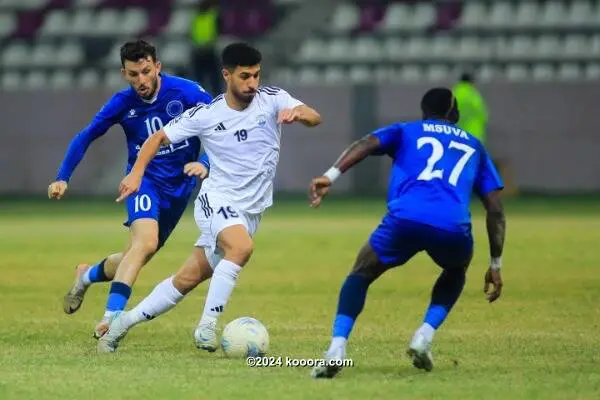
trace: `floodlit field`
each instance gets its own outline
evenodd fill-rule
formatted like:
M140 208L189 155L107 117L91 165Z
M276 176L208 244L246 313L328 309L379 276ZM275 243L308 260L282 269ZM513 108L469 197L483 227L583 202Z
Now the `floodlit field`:
M325 399L369 398L378 399L600 399L600 202L511 202L507 207L508 234L506 247L503 297L493 306L485 302L482 290L488 252L484 223L478 210L475 217L476 254L463 295L447 322L434 338L435 370L429 374L412 368L403 352L415 328L419 326L438 269L423 255L400 269L390 271L371 287L365 309L350 340L349 356L355 364L332 381L313 381L308 368L248 368L242 360L226 360L221 352L209 354L195 349L191 335L202 311L207 285L201 286L170 313L133 329L115 355L97 355L91 329L103 313L108 284L92 286L80 312L67 317L62 310L62 298L72 281L76 263L94 262L124 246L126 236L122 206L106 202L0 202L0 320L0 399L229 399L273 399L292 398ZM257 237L254 257L243 273L222 322L246 315L258 318L268 327L271 337L270 355L295 358L320 358L327 345L339 289L359 247L378 222L384 207L382 201L330 202L317 211L298 201L282 203L265 216ZM164 248L142 272L130 302L130 307L147 295L155 284L176 270L187 256L197 234L190 207L178 229Z

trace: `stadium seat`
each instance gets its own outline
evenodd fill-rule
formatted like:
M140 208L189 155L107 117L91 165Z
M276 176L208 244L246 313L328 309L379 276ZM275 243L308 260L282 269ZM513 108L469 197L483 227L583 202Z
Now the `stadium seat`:
M588 54L587 52L588 57L595 59L600 59L600 34L594 34L596 35L592 35L589 39L589 45Z
M323 83L323 80L320 75L318 69L311 67L305 67L300 70L298 77L298 82L303 85L308 85L320 83Z
M535 51L534 56L540 59L545 59L558 58L562 51L562 44L557 35L549 34L547 35L543 35L538 38L537 43L535 47Z
M81 44L75 42L69 41L70 42L65 42L57 48L55 56L56 60L56 64L63 67L72 67L79 66L84 60L85 55Z
M378 30L393 32L401 30L406 30L410 25L412 14L409 6L403 3L391 3L387 9L386 13L381 22L378 26Z
M427 28L433 25L435 21L436 17L436 10L435 5L431 2L417 2L414 7L414 11L411 19L410 24L413 28L418 30Z
M121 16L121 20L118 32L125 35L135 35L139 33L145 29L148 25L148 15L145 9L137 8L131 8L126 10L125 10Z
M392 36L384 40L382 46L383 58L389 61L397 61L401 60L405 57L406 53L405 44L402 40L396 37Z
M564 63L560 65L558 72L558 79L565 81L571 81L578 80L582 77L580 69L578 65L574 63Z
M521 28L526 27L531 27L536 25L542 21L540 13L541 11L536 3L531 1L525 1L517 3L515 13L511 18L511 20L508 25Z
M477 77L478 81L485 82L489 82L495 79L499 74L499 69L497 66L490 64L484 64L478 69L477 73Z
M392 67L384 66L380 66L376 68L372 71L372 75L377 83L389 83L393 78L395 74L394 75L394 70Z
M22 10L37 10L41 9L48 4L50 0L2 0L2 6L7 9Z
M350 68L349 74L349 78L352 83L367 83L372 81L372 74L370 69L365 66L357 65Z
M9 36L16 30L17 26L17 19L14 14L10 13L0 13L0 39L2 39Z
M342 3L335 10L331 20L330 29L332 32L339 33L349 32L358 26L360 18L360 11L357 7L350 3Z
M513 4L506 1L499 1L491 3L491 10L490 8L487 24L484 26L489 26L495 28L503 28L511 26L514 20L514 8Z
M567 18L566 18L570 25L575 27L588 25L592 20L593 10L591 2L586 0L574 0L571 4L568 14Z
M83 36L96 31L96 22L95 18L94 13L91 9L81 9L76 11L72 19L70 26L70 33L74 35Z
M534 40L529 36L523 36L519 35L514 37L509 41L508 56L514 59L530 59L536 48Z
M119 11L112 9L101 9L94 17L94 29L87 32L89 35L96 36L109 36L116 35L124 29L121 18L121 14Z
M431 39L431 55L434 57L432 58L449 60L457 57L456 50L457 46L455 38L445 35L438 35Z
M168 35L185 35L189 32L189 28L193 17L193 14L187 10L183 9L179 9L174 11L171 17L171 19L166 28L164 33Z
M67 89L73 86L74 82L74 78L72 72L66 69L60 69L53 72L50 76L48 80L48 86L53 89Z
M348 78L343 68L339 67L329 67L325 69L323 76L323 81L328 84L332 84L347 83Z
M558 0L551 0L544 4L540 19L538 24L545 27L551 28L563 26L568 25L568 21L564 19L566 15L568 15L567 9L564 1Z
M325 59L327 56L327 44L323 40L310 38L303 41L299 49L298 54L298 61L319 61Z
M100 83L101 79L99 74L96 69L87 69L82 71L77 79L77 85L81 88L85 89L97 87Z
M554 69L551 64L542 63L540 64L536 64L532 69L532 79L536 81L550 81L555 78L554 73Z
M355 58L359 61L370 61L380 60L383 56L383 50L380 41L372 37L366 36L358 37L354 43L354 47L353 52Z
M78 8L89 8L94 7L100 3L105 0L72 0L72 3L73 7Z
M585 77L587 80L591 80L595 81L600 79L600 64L596 63L591 63L585 66Z
M408 65L401 68L399 76L401 81L406 83L410 83L419 82L423 80L423 72L421 68L415 65Z
M20 73L15 71L11 71L9 72L5 72L2 74L1 85L2 89L7 91L11 90L21 90L23 85L22 84L22 77Z
M104 57L102 61L102 66L109 68L117 68L121 66L120 57L120 49L122 45L121 41L115 41L111 48L108 52ZM162 58L162 50L161 52L161 60Z
M560 56L564 58L570 58L572 59L581 57L585 57L588 53L590 49L587 39L585 35L575 34L570 34L565 37L564 44L564 48L561 52Z
M411 59L423 59L431 57L431 52L428 45L428 41L422 37L414 37L407 40L406 51L406 58Z
M44 37L53 36L61 36L68 35L71 23L70 18L67 12L62 10L55 10L50 12L46 15L43 23L40 29L39 34Z
M346 38L337 38L333 39L329 42L328 51L327 49L328 60L334 62L349 61L354 58L354 54L352 54L352 44L350 40Z
M49 44L44 43L40 43L35 46L32 50L30 59L30 63L35 67L43 68L45 66L55 66L57 62L56 55L56 51L54 46Z
M41 89L48 86L48 79L47 75L42 71L36 70L28 73L25 77L23 81L23 88L31 90L36 90Z
M438 65L434 64L429 66L426 72L426 79L431 82L441 82L449 80L451 73L450 68L445 65Z
M8 46L4 48L2 55L2 65L6 67L12 67L27 66L29 62L30 56L30 51L28 46L23 43L19 42L11 42Z
M481 38L476 36L467 36L459 39L457 46L455 49L455 53L458 58L463 61L487 59L492 54L492 47L487 40Z
M529 76L529 72L526 66L521 64L509 64L506 68L505 72L505 76L508 81L519 82L528 80Z
M185 66L189 64L191 49L189 43L186 41L174 41L168 43L163 47L161 55L161 59L164 64L170 67Z
M469 1L464 4L463 11L458 24L461 27L468 28L472 28L481 27L487 24L488 17L487 10L487 5L482 2Z
M127 87L127 85L123 79L123 78L119 71L110 70L106 72L104 79L104 85L108 88L114 90L119 90L123 89Z

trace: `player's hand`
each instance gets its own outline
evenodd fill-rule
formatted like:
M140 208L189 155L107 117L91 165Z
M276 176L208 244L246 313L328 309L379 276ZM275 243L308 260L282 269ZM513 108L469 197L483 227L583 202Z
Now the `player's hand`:
M487 299L490 303L495 301L500 297L503 284L501 274L499 270L493 270L489 268L485 276L484 281L484 292L487 296ZM492 287L492 291L489 291L491 285Z
M278 117L278 124L290 124L296 121L300 115L298 111L294 109L291 109L287 108L289 109L284 109L279 112Z
M184 173L188 176L196 176L201 178L202 179L206 178L208 175L208 170L202 163L198 162L189 162L191 163L187 163L184 167Z
M119 188L119 196L116 201L121 202L130 195L137 192L140 188L142 177L134 174L129 173L121 182Z
M58 199L58 200L62 198L67 190L68 186L67 182L65 181L55 181L50 184L48 188L48 197L51 199Z
M319 206L322 200L328 193L330 187L332 183L328 177L324 176L320 176L312 180L310 187L310 193L311 207L316 208Z

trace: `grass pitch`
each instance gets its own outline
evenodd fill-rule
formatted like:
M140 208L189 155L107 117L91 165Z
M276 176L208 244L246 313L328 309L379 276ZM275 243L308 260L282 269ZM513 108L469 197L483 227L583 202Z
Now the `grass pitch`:
M248 368L242 360L225 359L222 352L210 354L195 350L191 335L201 313L207 288L205 283L168 314L133 329L114 355L97 355L91 334L94 324L103 314L108 284L92 286L80 311L69 317L62 312L61 299L73 280L74 266L81 262L94 262L122 248L126 239L123 209L109 200L100 202L0 202L0 246L1 262L0 295L0 399L216 399L297 399L398 398L423 399L600 399L600 274L598 270L600 231L600 202L515 202L507 205L507 239L504 274L505 286L502 298L492 306L484 301L483 278L489 254L481 212L474 213L476 252L463 295L444 326L436 335L434 346L435 371L427 373L413 369L403 352L414 330L419 326L438 270L425 256L419 256L405 266L388 272L371 287L364 312L358 320L349 345L349 356L355 364L331 381L312 381L309 368ZM320 358L328 344L339 288L352 264L357 251L382 216L383 201L335 202L329 199L320 210L310 210L304 202L284 202L267 213L256 237L256 250L250 264L245 268L221 324L240 316L254 316L266 324L271 336L270 355L295 358ZM129 304L136 305L161 280L173 273L187 256L198 233L190 207L170 241L142 272Z

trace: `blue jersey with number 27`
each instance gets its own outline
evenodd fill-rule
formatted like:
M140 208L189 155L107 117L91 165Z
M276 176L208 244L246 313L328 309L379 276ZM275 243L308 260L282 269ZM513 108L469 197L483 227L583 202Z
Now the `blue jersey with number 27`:
M480 196L484 196L492 191L502 189L503 184L499 175L484 147L476 138L452 124L437 120L424 120L412 122L395 124L374 131L373 135L380 139L379 155L388 154L393 160L387 197L388 212L397 218L415 221L450 231L469 231L471 226L470 202L473 190Z

